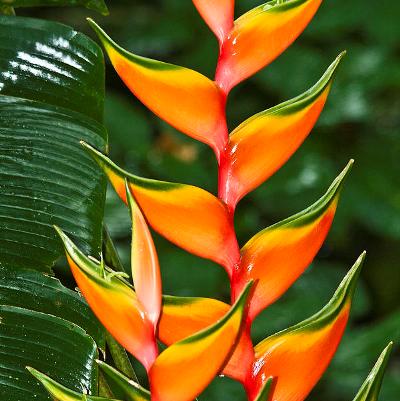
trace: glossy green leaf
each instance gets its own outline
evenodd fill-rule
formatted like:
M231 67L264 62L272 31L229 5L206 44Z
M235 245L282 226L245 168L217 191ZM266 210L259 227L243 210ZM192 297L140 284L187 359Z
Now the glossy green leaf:
M95 361L97 357L97 347L93 340L85 331L74 324L58 317L14 306L0 305L0 335L1 353L0 376L0 392L2 401L25 401L29 400L42 401L51 400L42 386L30 374L26 369L27 365L51 376L68 388L83 393L89 393L96 390L97 386L96 380L97 372Z
M107 138L102 122L104 94L104 70L102 53L98 46L88 38L61 24L25 18L0 16L0 95L0 167L0 266L11 268L28 267L47 272L62 253L61 244L57 238L52 225L59 225L65 231L71 233L86 253L96 255L100 252L105 189L105 181L95 164L79 145L80 140L84 139L105 150Z
M53 6L82 6L95 11L99 12L104 15L108 15L109 13L106 5L103 0L0 0L0 5L8 6L16 8L23 7Z
M384 375L385 370L388 362L393 343L389 343L389 345L384 349L375 365L360 389L353 401L377 401L379 393L382 383Z
M0 268L0 305L6 305L29 309L35 311L55 316L76 324L85 330L95 341L99 348L105 350L104 330L91 311L83 297L78 293L64 287L57 279L32 270L25 270L23 269L15 271L10 269Z

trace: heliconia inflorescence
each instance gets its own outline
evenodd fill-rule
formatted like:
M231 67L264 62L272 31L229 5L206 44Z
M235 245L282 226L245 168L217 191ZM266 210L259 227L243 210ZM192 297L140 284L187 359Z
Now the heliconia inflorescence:
M190 69L134 55L118 45L93 21L88 21L99 37L116 71L134 95L158 116L184 133L210 146L216 155L219 171L217 196L195 186L139 177L121 169L106 156L86 143L81 143L104 171L118 195L129 206L132 222L131 266L134 287L125 277L100 261L83 254L65 233L58 229L72 272L83 295L98 318L117 341L142 363L148 374L150 390L144 388L104 362L98 362L103 375L117 391L117 398L135 401L193 401L218 374L226 375L242 383L250 401L303 401L321 377L333 357L345 330L357 281L366 253L359 257L327 304L318 312L304 321L271 336L254 346L251 337L251 323L259 313L280 298L308 267L324 242L333 221L344 181L353 163L352 159L319 200L304 210L259 232L242 247L238 244L233 222L237 203L276 172L293 154L310 133L324 107L338 66L345 53L341 53L327 69L319 81L299 96L257 114L245 121L229 134L225 114L227 96L233 87L267 65L284 51L301 33L317 11L322 0L274 0L257 7L234 20L234 0L192 0L195 6L218 40L220 52L214 81ZM220 264L228 274L231 291L231 305L215 299L163 296L158 258L148 224L161 235L187 251ZM376 401L391 347L389 343L353 401ZM56 400L63 401L103 401L100 397L84 396L67 389L36 370L28 368ZM168 347L160 354L158 340Z

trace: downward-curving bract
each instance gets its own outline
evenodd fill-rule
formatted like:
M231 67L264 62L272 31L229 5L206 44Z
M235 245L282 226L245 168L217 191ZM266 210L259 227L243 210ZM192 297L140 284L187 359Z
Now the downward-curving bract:
M136 55L120 47L91 19L90 24L100 39L117 73L136 97L158 116L185 134L208 145L213 149L218 165L217 196L196 186L139 177L120 168L105 154L82 141L84 147L102 169L122 201L128 206L132 223L131 265L132 284L126 274L114 271L102 261L111 259L83 254L72 240L73 233L67 234L57 227L72 272L83 296L103 325L122 346L145 367L148 376L149 390L103 361L97 362L114 398L104 398L76 393L67 389L43 373L29 368L56 401L194 401L217 375L225 375L239 382L244 388L249 401L304 401L323 374L333 357L349 321L352 300L366 252L359 257L325 307L306 320L266 338L254 347L251 335L252 324L257 315L280 298L305 271L317 255L327 237L337 209L344 182L353 164L352 159L320 199L302 211L258 232L240 248L234 228L235 209L239 201L269 178L293 155L310 133L323 110L344 52L340 53L315 85L302 94L250 117L228 134L225 108L230 90L278 57L305 30L323 0L274 0L257 6L235 20L235 0L193 0L193 4L218 40L219 54L214 80L190 69ZM161 272L169 266L160 267L151 229L186 251L215 262L224 268L229 278L230 293L226 300L162 294ZM353 401L376 401L392 344L389 343Z

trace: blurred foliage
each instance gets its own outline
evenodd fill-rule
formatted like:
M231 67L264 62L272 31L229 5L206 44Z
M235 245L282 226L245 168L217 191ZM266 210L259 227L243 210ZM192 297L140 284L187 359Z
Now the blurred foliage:
M243 200L238 208L235 221L240 242L244 242L261 229L306 207L319 197L350 158L357 161L346 184L331 233L312 267L285 296L256 320L253 334L256 340L309 316L325 304L342 277L364 248L369 253L360 284L350 326L341 346L326 375L309 398L313 401L347 401L352 399L380 352L390 339L400 342L400 143L399 135L400 111L400 3L396 0L369 1L361 0L338 0L325 2L304 34L280 57L268 67L235 89L229 98L228 113L231 129L252 114L297 95L312 85L339 52L347 48L348 54L339 70L326 108L311 135L288 163L265 184ZM127 169L140 175L198 185L211 191L216 190L217 170L213 155L209 149L175 131L149 112L128 91L108 64L107 77L106 123L109 130L111 157ZM193 68L211 77L215 68L217 53L217 43L189 1L175 0L113 0L109 3L110 17L93 16L117 42L136 53ZM164 292L179 295L201 295L228 300L228 284L223 270L217 266L188 254L156 236L164 281ZM111 190L108 194L106 222L128 269L130 225L127 211ZM245 399L240 385L226 378L218 378L199 400L217 401ZM396 346L381 396L384 401L397 401L400 393L400 373L399 348ZM79 10L45 11L24 11L25 14L61 20L93 36L84 20L85 13ZM237 15L262 2L257 0L237 0Z

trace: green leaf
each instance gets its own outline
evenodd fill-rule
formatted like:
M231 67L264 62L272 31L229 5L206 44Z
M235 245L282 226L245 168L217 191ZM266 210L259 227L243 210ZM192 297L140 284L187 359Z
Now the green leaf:
M53 6L82 6L87 8L98 12L104 15L108 15L109 13L106 5L103 0L0 0L0 5L9 6L16 8L23 7Z
M95 341L100 349L105 350L105 345L104 330L91 311L83 297L76 292L63 287L57 279L32 270L21 270L15 271L8 269L0 268L0 305L6 305L24 308L54 316L76 324L85 330Z
M95 361L97 357L97 347L93 340L85 331L74 324L58 317L14 306L0 305L0 341L1 347L0 382L0 391L2 401L25 401L29 400L42 401L51 400L46 392L36 380L26 371L26 366L31 366L53 377L65 386L81 393L89 393L96 390L97 386L96 380L97 372Z
M85 253L98 256L101 248L102 221L105 192L105 180L93 161L79 145L79 140L84 140L101 149L106 150L107 134L102 124L104 95L104 63L100 48L87 37L61 24L33 19L0 16L0 95L0 159L0 266L14 269L24 267L48 271L62 253L62 247L52 226L58 225L71 234Z

